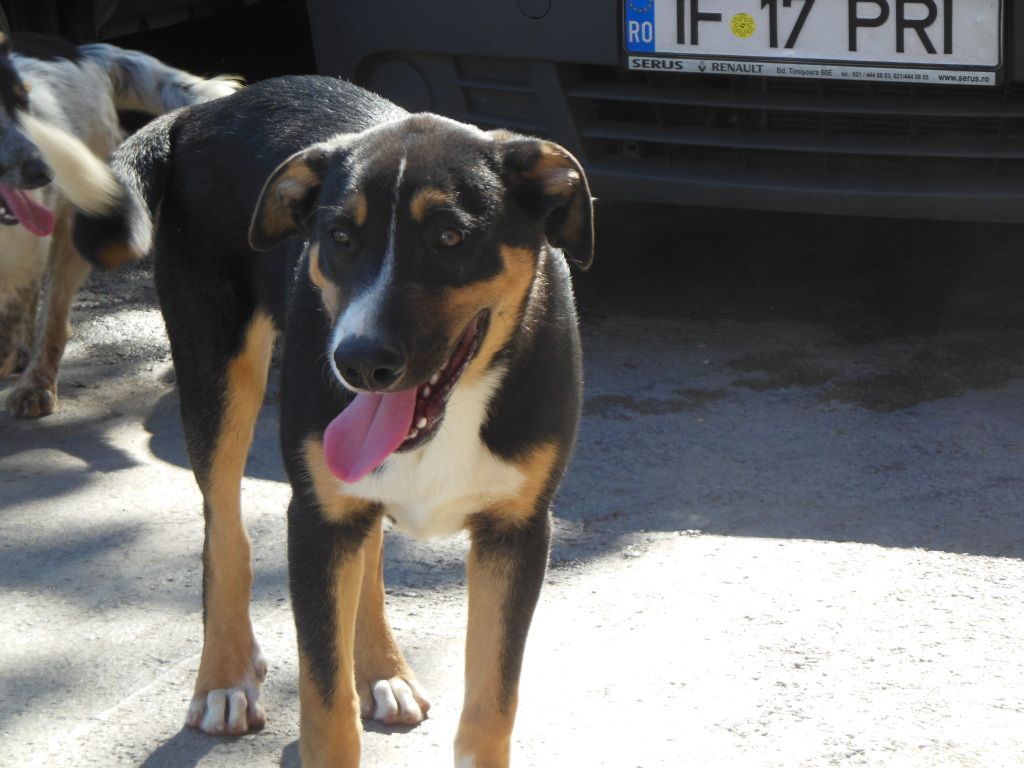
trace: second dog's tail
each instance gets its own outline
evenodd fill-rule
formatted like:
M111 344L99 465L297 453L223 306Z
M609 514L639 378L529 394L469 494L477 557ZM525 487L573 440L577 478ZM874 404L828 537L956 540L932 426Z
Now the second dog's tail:
M111 81L116 108L160 115L126 140L107 163L96 157L82 141L59 127L42 121L25 112L18 113L19 120L54 173L54 182L79 212L74 225L74 243L85 259L104 269L143 258L151 247L154 213L162 198L170 152L170 133L175 110L232 94L242 86L235 77L204 79L167 65L152 56L106 44L90 44L78 48L83 57L102 68Z
M171 129L178 112L157 117L127 139L112 155L109 165L94 155L84 143L66 131L20 111L19 121L54 172L55 183L78 211L74 221L73 241L80 254L95 266L108 269L142 258L149 252L152 242L154 212L163 196L170 157Z
M79 52L86 59L95 63L105 70L112 84L117 108L159 115L177 108L200 103L228 95L237 90L241 84L237 78L227 76L205 79L168 65L153 57L137 51L123 49L107 44L99 43L80 46Z

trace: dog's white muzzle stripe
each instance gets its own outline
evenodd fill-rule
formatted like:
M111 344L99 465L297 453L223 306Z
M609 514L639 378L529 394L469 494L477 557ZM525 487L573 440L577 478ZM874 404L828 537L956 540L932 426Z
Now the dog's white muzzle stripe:
M399 164L394 190L389 223L388 238L380 270L374 283L349 304L337 320L329 340L327 353L332 370L342 385L353 392L360 392L348 384L341 375L335 360L335 354L342 341L349 337L372 336L380 313L380 308L385 300L396 270L396 238L399 196L408 158L404 154Z

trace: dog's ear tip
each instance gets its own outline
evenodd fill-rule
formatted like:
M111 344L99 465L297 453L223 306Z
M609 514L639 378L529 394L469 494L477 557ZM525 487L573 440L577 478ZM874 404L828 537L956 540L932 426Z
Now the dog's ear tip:
M259 215L254 215L247 234L247 243L251 250L260 253L265 252L270 250L291 234L290 232L279 231L275 232L267 229Z
M304 223L312 209L322 181L327 154L322 146L314 145L292 155L278 166L265 183L256 204L250 224L248 239L249 246L256 251L268 251L287 238L303 231Z
M584 271L589 268L592 258L594 201L582 164L568 149L554 142L537 138L497 134L495 138L504 144L503 151L507 182L514 193L524 201L528 208L544 218L544 229L549 243L559 249L566 261Z
M577 248L571 251L564 246L559 247L559 249L566 260L573 268L581 272L587 272L591 269L594 259L592 240L591 244L581 243L576 243Z

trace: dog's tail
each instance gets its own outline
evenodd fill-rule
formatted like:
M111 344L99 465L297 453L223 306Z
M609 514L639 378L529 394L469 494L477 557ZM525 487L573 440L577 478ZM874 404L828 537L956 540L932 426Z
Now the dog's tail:
M94 155L81 140L60 128L40 120L20 111L17 118L54 172L54 182L77 210L72 238L80 254L95 266L107 269L140 259L148 253L152 244L153 218L164 192L171 149L171 128L179 112L174 112L157 117L127 139L112 155L109 165Z
M100 268L110 268L144 257L151 247L154 212L162 199L170 150L170 133L175 110L229 95L242 87L237 77L204 79L167 65L148 55L102 43L80 46L80 54L103 69L111 81L116 108L160 115L126 140L107 163L95 156L81 140L56 125L48 124L22 111L17 117L53 171L54 182L80 213L76 216L73 239L81 255Z
M232 93L242 86L237 77L227 76L205 79L168 65L149 55L136 51L122 49L112 45L99 43L84 45L79 48L80 54L105 70L113 86L116 107L120 110L138 111L153 115L159 115L177 108L209 101Z

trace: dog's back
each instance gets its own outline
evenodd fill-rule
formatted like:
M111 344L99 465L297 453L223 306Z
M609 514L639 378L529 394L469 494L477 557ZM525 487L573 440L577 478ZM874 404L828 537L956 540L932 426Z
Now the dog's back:
M389 102L344 81L328 77L296 76L261 82L244 89L245 109L239 109L233 100L216 101L155 120L125 141L111 161L115 178L93 186L93 193L75 204L93 217L79 217L75 230L76 245L85 257L105 269L145 256L151 246L151 223L158 205L165 200L176 208L174 215L196 227L208 227L220 237L224 232L238 239L231 245L237 253L249 252L246 236L261 187L273 170L299 147L345 132L356 132L404 111ZM223 202L218 211L241 217L237 222L209 217L203 207L211 195ZM187 180L187 188L167 179L174 144L186 143L192 151L174 157L175 178ZM310 83L316 83L316 99L309 99ZM119 190L112 196L105 192L111 183ZM323 114L332 115L332 122L324 123ZM78 176L87 172L83 167L76 170Z
M29 83L32 93L26 105L30 113L71 132L89 144L90 135L98 130L118 131L116 111L136 111L155 116L182 107L198 104L228 95L241 87L237 79L225 76L205 79L168 65L147 54L107 44L90 44L77 47L58 39L24 33L12 38L10 65L0 75L0 91L8 102L7 94L17 90L17 85L7 82L13 77Z
M236 78L225 76L206 79L167 65L152 56L138 51L124 49L108 44L88 44L78 49L83 59L94 63L104 70L111 83L116 106L120 110L131 110L157 115L181 107L202 103L228 95L238 89L239 84Z
M182 107L197 105L229 95L240 88L239 80L229 77L205 79L170 66L147 54L106 44L93 44L75 47L38 36L29 36L27 45L15 41L13 62L18 72L32 81L34 90L25 127L31 139L43 154L54 173L57 185L79 209L94 210L87 200L106 195L102 177L91 158L74 157L84 149L71 139L76 139L98 157L106 158L123 137L118 117L118 111L137 111L156 116Z

